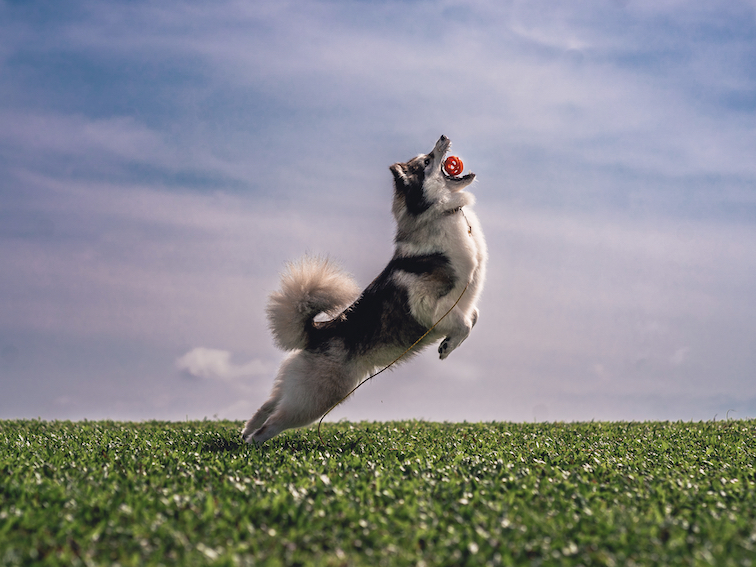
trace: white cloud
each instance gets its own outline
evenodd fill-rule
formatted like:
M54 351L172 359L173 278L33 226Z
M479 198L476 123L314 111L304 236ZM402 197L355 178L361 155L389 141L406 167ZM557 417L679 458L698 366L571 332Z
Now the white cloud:
M557 9L539 4L477 2L462 6L452 2L430 11L426 3L363 5L360 10L345 10L339 2L318 2L296 7L286 2L260 11L236 2L187 6L181 2L168 6L88 5L88 18L62 24L54 39L44 39L49 49L70 48L117 59L129 56L149 66L177 66L193 79L187 87L172 94L181 119L159 133L127 118L117 116L78 124L80 117L39 117L51 126L50 143L65 139L66 126L72 121L70 143L86 150L99 143L126 159L133 157L177 169L210 171L249 181L270 167L268 151L287 157L290 169L309 170L322 159L322 152L298 147L305 135L323 142L323 130L407 138L425 136L430 129L480 140L478 146L504 148L503 154L523 145L540 149L550 161L559 158L585 167L608 166L671 176L721 174L756 176L753 115L723 111L714 104L702 106L701 92L753 89L748 63L753 47L741 46L736 57L723 47L728 41L713 35L694 43L687 36L713 14L738 12L668 4L653 11L595 2ZM345 153L344 164L365 144L356 144L350 135L329 136L328 153ZM671 57L672 62L621 63L647 53ZM13 130L26 140L25 130L39 137L39 129L21 123ZM278 113L296 116L295 122L263 118ZM576 52L586 52L579 62L569 59ZM436 26L447 33L427 33Z
M685 347L677 348L669 360L671 364L676 367L682 365L687 361L690 351L690 347Z
M285 262L308 252L330 254L343 262L366 285L374 275L375 265L364 250L390 257L389 201L379 216L348 215L349 207L365 206L371 198L357 199L329 212L312 205L309 211L225 192L212 193L172 191L157 185L65 180L32 174L18 176L26 190L22 196L26 221L5 222L1 233L13 243L0 248L0 262L10 271L0 293L4 324L34 332L61 333L85 340L102 335L196 344L219 340L236 352L246 352L251 344L269 346L264 317L265 297L272 289ZM34 229L36 225L47 226L47 231Z
M176 174L180 172L199 174L207 178L248 181L255 178L254 163L232 159L208 148L189 134L177 135L150 127L131 116L114 116L106 118L91 118L82 114L18 111L0 111L0 150L10 158L13 172L23 175L30 171L51 172L57 176L68 177L74 170L77 176L114 178L129 173L135 168L149 168L160 173Z
M52 152L71 155L84 156L94 151L101 155L110 153L113 157L123 160L144 160L157 152L164 153L168 150L159 133L150 130L129 117L116 117L104 119L91 119L81 115L45 114L10 112L2 112L0 116L0 142L26 152Z
M206 379L233 380L237 378L266 375L270 373L270 365L256 359L244 364L236 364L231 362L231 353L227 351L202 347L193 349L177 359L176 366L179 370L187 373L195 377Z

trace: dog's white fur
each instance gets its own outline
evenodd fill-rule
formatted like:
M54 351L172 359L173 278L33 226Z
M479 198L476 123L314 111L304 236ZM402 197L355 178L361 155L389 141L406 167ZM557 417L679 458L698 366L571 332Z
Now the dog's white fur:
M476 305L484 283L487 254L485 241L477 218L470 208L474 203L474 196L464 190L476 177L472 173L459 177L450 177L443 172L444 157L450 146L449 139L442 135L430 153L391 166L394 182L393 212L397 226L394 255L386 268L361 294L355 282L328 259L307 257L290 265L282 277L281 288L270 296L267 312L275 343L283 349L293 351L282 363L269 398L247 423L241 434L246 442L260 444L286 429L310 424L325 414L370 373L391 363L437 322L436 327L402 359L443 338L438 350L442 361L467 338L478 317ZM314 318L321 313L332 316L328 322L316 322Z

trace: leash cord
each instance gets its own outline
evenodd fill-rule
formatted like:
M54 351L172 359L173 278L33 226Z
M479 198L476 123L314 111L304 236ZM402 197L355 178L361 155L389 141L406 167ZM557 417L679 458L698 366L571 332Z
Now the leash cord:
M321 426L324 419L328 414L356 391L360 387L364 384L383 372L388 369L396 363L420 342L447 316L448 316L461 300L469 285L469 280L459 297L447 312L440 318L421 336L411 345L390 363L377 372L369 376L358 384L348 393L335 404L319 419L317 432L322 445L325 445L321 433Z

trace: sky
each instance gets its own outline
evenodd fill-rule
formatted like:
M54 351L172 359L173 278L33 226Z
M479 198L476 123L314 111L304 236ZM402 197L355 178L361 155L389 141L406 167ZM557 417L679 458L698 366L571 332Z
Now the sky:
M392 256L391 165L429 151L441 133L453 139L453 151L478 178L471 188L491 255L479 322L466 342L443 362L432 349L365 385L327 419L470 421L703 420L756 417L756 5L753 0L584 0L566 3L503 0L246 2L226 1L0 1L0 418L149 420L248 419L267 397L283 353L275 349L266 326L265 302L286 262L306 254L329 254L366 286Z

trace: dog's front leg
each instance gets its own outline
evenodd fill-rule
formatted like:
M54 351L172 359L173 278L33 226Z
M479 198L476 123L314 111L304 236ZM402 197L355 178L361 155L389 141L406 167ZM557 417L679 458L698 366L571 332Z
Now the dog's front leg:
M441 330L446 336L441 343L438 349L441 361L443 360L469 336L471 330L477 321L478 317L478 312L477 308L468 316L456 307L447 316L443 322Z

